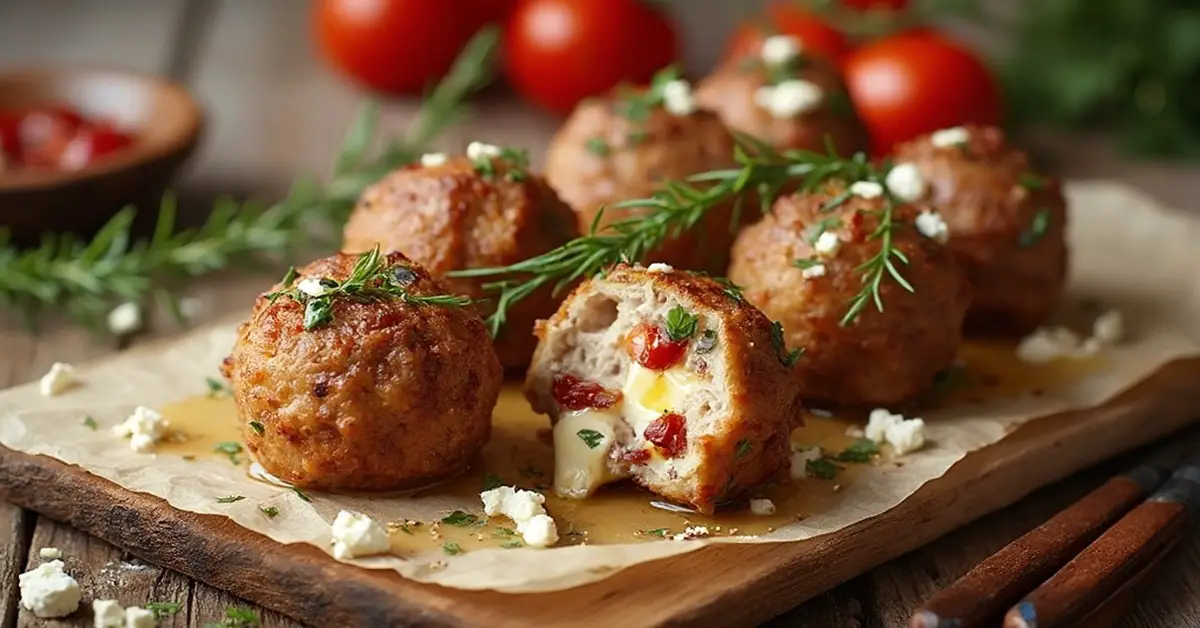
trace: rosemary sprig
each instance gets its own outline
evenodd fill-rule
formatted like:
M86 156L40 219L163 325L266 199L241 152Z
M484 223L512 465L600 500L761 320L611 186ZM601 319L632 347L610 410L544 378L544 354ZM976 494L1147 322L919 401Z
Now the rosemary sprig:
M336 299L342 298L360 302L380 301L398 299L410 304L449 307L463 307L472 303L470 298L458 295L421 295L410 293L407 286L417 278L412 270L402 265L388 265L377 244L374 249L359 256L349 276L341 281L328 277L311 277L298 279L295 269L290 268L282 283L283 289L266 295L272 302L281 297L287 297L305 306L304 329L311 330L324 326L333 320L333 304Z
M737 168L700 173L682 181L664 180L662 189L648 198L628 200L611 206L615 209L650 209L648 213L616 221L601 229L596 228L605 210L599 211L589 233L543 254L507 266L457 270L448 274L460 277L502 277L483 286L496 293L497 307L488 320L494 335L503 326L507 309L544 285L552 284L557 293L580 277L597 275L618 262L641 263L649 251L695 227L712 209L732 201L735 205L733 228L737 226L745 196L752 191L757 196L761 211L766 214L784 187L798 182L800 191L814 192L835 179L847 185L864 180L883 186L886 203L878 212L879 226L867 237L880 243L879 253L859 267L863 289L851 299L841 324L850 325L870 302L883 311L881 289L886 275L911 292L912 288L896 268L896 261L908 263L903 253L892 246L893 212L899 201L886 189L884 170L871 164L864 153L841 159L830 145L825 154L809 151L788 151L781 154L757 140L739 134L735 154ZM830 212L852 196L848 190L827 201L822 209Z
M367 103L349 130L324 188L307 178L298 179L285 199L268 207L249 201L218 200L206 222L199 228L175 232L176 205L173 195L163 197L152 237L136 242L131 231L135 210L131 206L120 211L86 243L69 234L47 234L38 248L19 250L0 229L0 306L18 311L30 323L47 307L100 331L105 314L119 301L144 302L151 294L163 301L173 313L180 310L170 290L172 283L258 259L279 259L301 246L317 231L332 232L339 229L364 189L395 168L418 158L432 141L465 113L464 99L487 82L498 37L497 29L489 27L477 34L460 55L453 68L424 101L422 108L403 136L390 142L375 158L367 159L378 124L378 105Z

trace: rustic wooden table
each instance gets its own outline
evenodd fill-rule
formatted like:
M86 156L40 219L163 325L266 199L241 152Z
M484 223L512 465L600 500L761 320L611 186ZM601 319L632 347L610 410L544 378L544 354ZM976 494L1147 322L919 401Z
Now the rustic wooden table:
M104 3L85 0L0 1L0 68L53 63L119 66L172 76L188 85L206 104L211 122L201 150L180 185L193 211L217 193L253 194L269 199L280 195L296 172L322 172L362 96L319 67L309 43L305 3L283 0L123 0ZM772 621L771 626L902 626L911 607L1007 542L1037 524L1103 480L1115 465L1079 474L845 584ZM182 575L140 561L103 541L0 501L0 626L85 626L86 620L44 622L19 608L15 576L38 562L39 547L61 547L90 597L119 597L123 602L178 601L185 609L162 626L200 626L220 618L227 605L255 606ZM1193 210L1200 182L1185 168L1123 162L1102 139L1049 137L1030 139L1067 177L1118 178L1142 187L1168 204ZM40 377L52 361L82 362L128 346L88 336L83 330L52 325L35 337L9 321L0 325L0 388ZM1200 534L1175 552L1121 627L1162 628L1200 626ZM475 137L498 143L530 146L536 160L556 122L504 96L490 96L481 103L472 121L441 139L445 149L458 149ZM687 62L692 69L706 68L717 51L703 42L720 41L730 9L718 0L691 0L683 17L692 46ZM201 301L200 323L248 306L250 297L265 285L263 277L227 275L195 284L189 291ZM401 129L416 107L412 102L390 103L384 116L387 129ZM134 343L177 332L178 328L156 320ZM261 608L262 626L298 626L297 622Z

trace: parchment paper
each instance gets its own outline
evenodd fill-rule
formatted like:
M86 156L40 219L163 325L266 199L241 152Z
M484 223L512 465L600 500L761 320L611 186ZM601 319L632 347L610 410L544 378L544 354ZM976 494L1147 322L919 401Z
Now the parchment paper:
M1200 260L1200 221L1161 209L1143 195L1112 183L1070 184L1072 267L1070 299L1092 298L1125 314L1128 340L1109 351L1105 369L1068 388L1038 398L1028 397L941 410L925 414L931 446L905 457L903 466L869 466L830 509L757 538L724 537L689 541L650 541L624 545L585 545L541 550L529 548L473 550L457 557L427 556L408 560L387 556L350 561L369 569L393 569L411 579L458 588L529 592L563 589L606 578L618 570L637 563L691 551L711 542L774 542L805 539L837 530L891 509L970 452L993 443L1024 421L1066 410L1094 406L1127 389L1170 360L1197 353L1200 340L1200 285L1194 279ZM84 468L129 489L159 496L180 510L221 515L282 543L309 543L329 552L331 520L339 509L359 510L384 521L411 519L432 521L451 508L479 512L480 504L436 497L373 499L313 494L309 504L292 492L247 479L243 469L218 460L183 461L179 457L139 455L104 430L94 431L80 424L86 413L107 427L121 421L136 405L159 406L204 392L203 381L229 351L234 337L233 324L199 331L168 345L132 352L78 371L83 384L56 398L43 398L34 383L0 393L0 445L28 453L43 454ZM259 512L259 507L275 505L285 514L269 520ZM247 498L232 504L218 504L215 499L233 493ZM438 569L429 567L433 558L446 563Z

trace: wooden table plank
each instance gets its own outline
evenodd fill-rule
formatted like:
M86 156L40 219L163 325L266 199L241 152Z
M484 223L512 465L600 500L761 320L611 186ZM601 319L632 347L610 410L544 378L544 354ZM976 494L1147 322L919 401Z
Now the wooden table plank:
M32 534L34 514L6 502L0 501L0 627L9 628L15 624L19 608L18 574L22 573Z

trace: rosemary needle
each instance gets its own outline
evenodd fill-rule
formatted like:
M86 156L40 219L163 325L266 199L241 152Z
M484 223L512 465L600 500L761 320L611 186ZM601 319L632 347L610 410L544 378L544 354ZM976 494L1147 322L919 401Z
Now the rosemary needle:
M484 286L496 295L497 306L488 321L494 335L503 326L507 309L542 286L552 284L557 292L581 277L592 276L619 262L639 263L661 243L697 226L712 209L731 201L735 203L733 228L737 226L742 203L749 193L756 195L765 214L784 188L797 185L802 192L815 192L831 181L840 181L847 185L860 181L873 181L884 187L885 204L879 212L879 225L867 238L879 241L880 251L858 268L863 288L849 301L842 325L851 325L869 303L883 311L881 291L884 280L890 277L908 291L913 289L898 270L897 263L906 264L908 259L892 245L893 213L899 202L884 184L886 171L871 164L862 152L848 159L839 157L830 145L826 153L791 151L779 153L758 140L738 134L734 158L739 167L695 174L684 181L665 180L661 190L647 198L628 200L611 206L615 209L641 208L650 210L642 215L622 219L598 230L601 211L588 233L548 252L508 266L457 270L448 274L460 277L498 277ZM825 210L834 209L850 197L847 191L827 201Z

